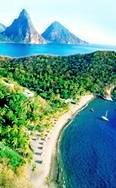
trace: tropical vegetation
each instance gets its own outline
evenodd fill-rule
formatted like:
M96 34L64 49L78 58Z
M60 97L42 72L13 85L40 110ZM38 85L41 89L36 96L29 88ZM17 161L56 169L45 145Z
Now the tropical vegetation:
M31 160L32 156L32 152L30 146L30 135L35 129L39 132L41 136L44 136L46 130L50 130L54 123L57 118L64 112L69 109L69 105L66 101L76 103L81 95L85 95L87 93L93 93L103 95L104 93L104 87L113 85L116 86L116 52L98 52L93 53L84 55L75 55L66 57L46 56L36 56L25 58L12 59L8 58L1 57L0 60L0 187L16 187L16 185L14 184L7 186L9 182L4 173L10 169L10 172L15 179L17 178L18 174L18 169L24 166ZM114 89L113 93L116 94L116 90ZM27 187L30 185L26 185Z

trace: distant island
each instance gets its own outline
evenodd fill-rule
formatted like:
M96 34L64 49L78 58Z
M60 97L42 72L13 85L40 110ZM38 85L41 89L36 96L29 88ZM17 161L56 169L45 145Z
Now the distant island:
M36 188L39 184L39 188L49 187L52 182L52 177L48 175L53 163L56 150L56 146L61 130L77 111L89 102L95 95L106 96L106 88L109 88L113 85L112 95L116 95L116 76L115 72L116 52L101 52L99 51L94 53L82 55L74 55L66 57L62 57L46 56L42 55L23 58L14 58L0 57L0 178L0 186L6 187L7 184L9 187L18 188L22 187L29 188L32 183L32 188Z
M28 13L25 9L23 9L20 14L18 18L14 20L10 26L8 27L7 27L2 24L0 24L0 42L6 42L13 43L11 42L18 43L23 43L28 44L26 43L35 44L45 44L49 43L64 44L87 44L87 42L83 40L80 39L72 33L66 28L63 25L56 21L49 26L43 33L42 35L39 34L35 28Z

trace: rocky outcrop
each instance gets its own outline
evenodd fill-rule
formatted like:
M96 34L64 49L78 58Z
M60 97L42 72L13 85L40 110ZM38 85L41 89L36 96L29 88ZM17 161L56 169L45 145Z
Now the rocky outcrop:
M111 94L115 86L113 85L109 86L106 86L104 90L104 99L109 100L113 101L112 100L112 94Z

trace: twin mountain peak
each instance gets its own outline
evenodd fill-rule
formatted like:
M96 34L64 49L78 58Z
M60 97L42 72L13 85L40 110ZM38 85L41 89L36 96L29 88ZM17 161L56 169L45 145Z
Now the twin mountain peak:
M25 43L42 44L50 43L65 44L83 44L88 43L80 39L72 33L66 28L63 25L56 21L51 24L42 34L42 35L39 34L35 28L28 13L24 8L19 15L19 17L13 21L11 25L8 27L6 27L2 24L0 24L0 41L5 42Z

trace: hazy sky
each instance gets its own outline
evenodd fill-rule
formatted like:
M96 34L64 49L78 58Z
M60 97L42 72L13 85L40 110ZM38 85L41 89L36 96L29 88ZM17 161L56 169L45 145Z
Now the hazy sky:
M89 42L96 43L101 43L112 44L116 45L116 0L0 0L0 22L5 24L8 25L13 21L13 19L17 17L20 11L24 8L28 11L30 15L35 26L39 33L42 33L47 26L52 22L56 20L62 23L63 24L71 31L79 37Z

